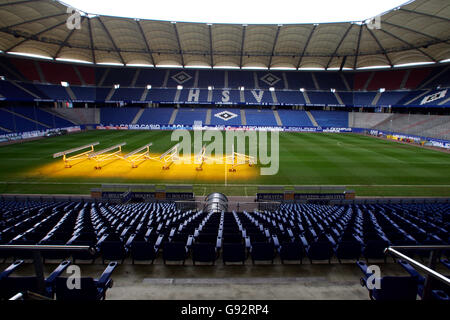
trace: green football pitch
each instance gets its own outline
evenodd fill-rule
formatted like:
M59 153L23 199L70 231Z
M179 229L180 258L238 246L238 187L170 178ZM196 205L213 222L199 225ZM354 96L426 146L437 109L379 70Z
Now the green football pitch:
M69 135L49 138L0 147L0 193L7 194L88 194L92 188L97 188L104 184L151 184L155 185L184 184L193 185L196 195L203 195L216 191L231 195L254 195L260 185L306 186L344 186L355 191L357 196L450 196L450 154L443 152L355 134L313 133L279 133L279 170L276 175L264 176L259 174L259 164L252 169L252 175L240 174L240 168L234 173L215 174L211 167L205 166L204 173L194 173L186 178L173 173L172 168L165 173L162 169L155 170L155 174L148 168L129 169L130 174L113 175L111 167L96 171L90 166L91 171L77 174L77 165L66 170L61 159L53 159L53 154L62 151L95 142L100 142L95 151L124 142L128 143L122 150L124 154L152 142L151 152L163 153L176 143L171 141L171 132L165 131L91 131Z

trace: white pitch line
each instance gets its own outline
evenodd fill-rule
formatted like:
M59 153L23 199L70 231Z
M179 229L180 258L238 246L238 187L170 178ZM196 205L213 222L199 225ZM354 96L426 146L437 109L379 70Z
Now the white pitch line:
M267 187L306 187L325 187L323 188L332 187L450 187L450 185L428 185L424 184L420 185L366 185L362 184L352 185L303 185L272 185L250 184L227 184L227 186L232 187L232 186L239 187L256 187L260 186ZM119 184L108 181L94 182L49 182L41 181L43 182L23 181L0 181L0 184L43 184L66 185L72 185L70 184L79 185L93 185L110 184L128 186L139 185L140 187L143 183L129 183ZM223 186L223 184L189 184L189 185L201 187L207 186ZM175 185L168 183L161 183L159 184L170 185Z

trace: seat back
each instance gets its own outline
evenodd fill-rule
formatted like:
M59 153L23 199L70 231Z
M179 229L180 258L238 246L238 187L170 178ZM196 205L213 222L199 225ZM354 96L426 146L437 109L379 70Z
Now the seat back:
M163 248L163 260L166 261L184 261L186 258L186 244L182 242L165 242Z
M125 258L125 253L126 255L125 249L122 242L120 241L105 241L101 244L100 249L102 256L102 258L106 260L121 260Z
M337 258L342 259L357 259L360 257L361 253L361 245L359 242L355 241L340 241L338 245L336 250L336 254Z
M308 251L308 257L312 260L329 260L333 255L332 244L327 241L319 241L311 243L310 247Z
M151 260L155 259L156 255L156 252L154 247L154 243L143 241L134 241L131 245L131 256L133 260Z
M298 242L284 242L281 244L280 251L280 256L281 260L301 260L303 256L303 249L302 245Z
M384 259L385 257L384 251L389 245L386 241L382 240L368 240L364 249L364 255L366 258L377 259Z
M69 278L61 277L56 278L55 288L56 298L58 300L97 300L101 298L101 291L100 293L97 287L96 282L93 278L80 278L80 289L70 289L67 282Z
M217 256L215 245L214 243L195 243L192 248L192 258L194 262L198 261L199 262L213 262L216 260Z
M222 255L224 263L225 262L243 262L246 260L246 256L245 245L241 243L224 243L223 246L223 250Z
M380 285L380 289L373 289L372 295L375 300L416 300L418 291L418 283L416 278L410 277L396 277L386 276L381 279Z
M273 243L263 242L254 242L256 243L252 243L251 251L251 255L253 260L266 261L273 260L275 256L275 252Z

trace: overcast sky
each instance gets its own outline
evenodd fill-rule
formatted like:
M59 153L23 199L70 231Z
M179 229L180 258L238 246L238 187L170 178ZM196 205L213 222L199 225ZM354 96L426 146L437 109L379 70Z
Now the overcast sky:
M320 23L328 22L361 21L368 19L405 3L408 0L292 0L171 0L127 0L123 1L117 0L66 0L62 2L88 13L125 17L171 21L184 22L225 23L260 24Z

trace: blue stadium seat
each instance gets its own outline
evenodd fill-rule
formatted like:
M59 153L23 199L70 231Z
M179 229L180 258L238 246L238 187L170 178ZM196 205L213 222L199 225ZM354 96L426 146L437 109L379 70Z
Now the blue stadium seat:
M80 278L80 284L79 288L68 288L67 283L68 278L62 277L56 278L55 291L56 300L69 301L73 301L106 300L106 293L108 289L112 287L113 283L111 277L113 272L117 266L117 262L110 262L106 268L98 279L87 277Z

